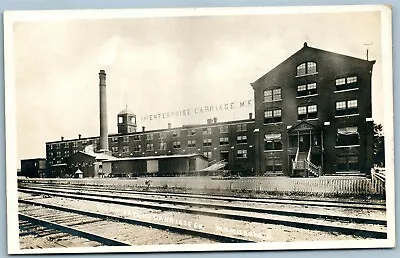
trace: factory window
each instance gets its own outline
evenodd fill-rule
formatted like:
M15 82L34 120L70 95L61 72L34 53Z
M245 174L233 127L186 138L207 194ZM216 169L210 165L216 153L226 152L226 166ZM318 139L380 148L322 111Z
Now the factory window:
M141 150L141 145L135 145L134 148L134 152L140 152Z
M266 161L266 172L282 172L282 159L279 157L274 157L272 158L268 158Z
M297 66L297 76L302 76L306 75L313 74L317 73L317 64L314 62L306 62Z
M240 131L247 131L247 124L239 124L237 125L237 129L238 133Z
M180 132L178 131L173 131L172 136L175 137L179 137L180 136Z
M129 136L123 136L123 141L124 143L128 143L129 141Z
M153 140L153 134L146 134L146 140Z
M336 111L335 115L338 116L349 115L358 113L358 101L356 100L349 100L345 101L337 101L336 104Z
M220 140L219 145L228 145L229 143L229 141L228 137L220 137L219 140L219 142Z
M210 159L212 158L212 152L210 151L204 151L203 154L204 156Z
M247 150L245 149L238 149L237 152L237 158L247 158Z
M57 157L61 157L61 151L57 151L56 154Z
M53 156L53 152L49 152L48 154L49 158L52 158Z
M55 148L58 149L60 148L60 144L55 144Z
M203 146L211 146L212 144L212 140L209 138L205 139L203 139Z
M152 143L148 143L146 146L146 151L153 151L154 149L154 144Z
M118 146L112 146L112 152L118 152L119 150Z
M129 153L129 146L123 146L123 153L126 153L124 154Z
M298 120L308 119L312 119L317 118L317 105L313 104L306 106L299 106L298 109Z
M359 138L358 127L345 127L343 128L338 128L337 131L337 139L336 146L346 146L359 145Z
M265 134L264 137L264 149L267 150L282 150L282 141L280 132L275 134Z
M64 154L65 157L68 157L69 155L69 151L67 149Z
M224 125L219 127L220 133L228 133L229 132L229 128L228 125Z
M181 148L181 144L180 141L174 141L173 143L173 147L174 149L178 149Z
M118 137L112 137L112 142L115 142L113 143L118 142Z
M118 119L118 123L120 123L120 124L124 122L123 119L124 121L123 117L119 116Z
M166 142L160 142L159 145L159 149L162 150L166 150Z
M188 147L195 147L195 140L189 140L188 143Z
M196 130L194 129L190 129L192 130L188 130L188 135L190 136L194 136L196 134Z
M237 143L240 144L247 144L247 136L243 135L241 136L237 136Z
M203 128L203 135L211 134L212 132L212 128L208 127L210 128Z
M52 165L53 163L53 161L49 161L49 165Z
M264 102L267 102L278 101L282 99L281 94L281 88L276 88L278 89L264 90Z
M270 110L266 110L264 113L264 124L273 123L283 122L282 121L282 114L281 109L272 109Z
M317 85L314 81L314 83L311 83L303 85L298 85L297 88L297 96L300 97L317 94Z
M75 149L74 151L73 149L73 152L74 154L78 152L79 151Z
M78 147L78 146L77 142L73 142L73 146L74 148Z
M359 170L359 161L358 156L352 155L350 156L338 156L337 159L337 170L340 171L350 171Z
M346 77L336 79L335 82L337 92L338 91L352 89L357 88L357 76L352 76L345 78Z
M69 143L64 143L64 148L68 148L69 147Z
M49 144L48 143L47 148L51 150L52 148L53 150L53 145Z
M166 139L166 133L164 132L160 132L159 134L159 138L162 139Z
M140 135L133 135L134 142L135 141L140 141Z

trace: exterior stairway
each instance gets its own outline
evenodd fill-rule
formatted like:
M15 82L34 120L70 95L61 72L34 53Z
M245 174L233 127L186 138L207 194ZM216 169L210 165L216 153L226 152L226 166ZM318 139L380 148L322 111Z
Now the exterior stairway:
M224 161L226 160L222 160L217 162L216 162L209 166L201 170L202 171L214 171L222 169L226 166L228 162Z
M317 166L310 161L311 147L308 152L300 152L298 149L297 152L296 157L292 164L293 172L293 176L307 177L311 176L316 177L318 177L320 173L320 167Z

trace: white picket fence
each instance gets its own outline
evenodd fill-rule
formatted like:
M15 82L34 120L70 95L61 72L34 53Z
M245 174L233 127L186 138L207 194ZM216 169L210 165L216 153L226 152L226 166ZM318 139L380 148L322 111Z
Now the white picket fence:
M277 177L249 177L237 179L219 180L212 179L211 177L150 177L134 179L118 179L114 178L94 179L25 179L20 182L28 180L32 182L36 181L39 182L61 184L94 185L102 185L127 188L134 187L144 187L148 185L153 188L175 188L197 190L224 190L248 192L259 192L289 194L301 194L344 195L360 196L363 195L380 195L385 194L381 187L377 187L373 180L363 177L325 176L315 178L299 178Z

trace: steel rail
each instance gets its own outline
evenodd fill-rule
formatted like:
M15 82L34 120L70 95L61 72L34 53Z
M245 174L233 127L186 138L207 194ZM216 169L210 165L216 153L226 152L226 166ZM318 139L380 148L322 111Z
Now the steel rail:
M361 209L382 210L386 210L386 204L380 204L364 202L349 201L327 200L309 200L280 198L248 198L244 197L222 196L213 196L198 194L181 194L177 193L157 192L132 191L128 190L102 189L91 187L75 185L70 186L66 185L61 186L59 185L39 183L39 184L44 185L55 188L71 189L71 186L77 187L74 189L81 189L85 188L92 189L96 189L96 191L100 191L105 192L113 191L117 193L126 193L148 195L159 195L180 197L189 198L197 198L214 200L231 201L240 201L249 202L264 203L285 204L300 205L305 204L309 206L328 207L348 208ZM21 188L26 187L31 188L31 186L18 186Z
M205 238L213 240L224 243L251 243L255 241L253 241L241 238L228 236L204 231L186 228L179 227L163 224L129 218L125 218L107 214L96 212L87 211L76 209L55 205L48 204L29 200L21 200L21 199L17 202L21 203L33 205L39 205L43 207L62 211L69 212L92 217L116 221L124 223L142 226L149 227L162 230L167 230L171 232Z
M108 246L130 246L130 244L112 239L96 234L79 229L57 223L51 221L38 218L18 212L18 216L20 220L27 221L33 224L39 225L47 228L56 230L72 235L84 238L89 240L98 242Z
M301 222L288 219L268 218L257 215L250 216L246 215L233 214L221 211L217 212L213 211L207 211L188 208L171 207L167 206L147 204L138 202L129 202L122 200L110 199L102 199L74 194L68 194L57 192L21 189L18 191L40 194L45 194L62 197L107 203L120 205L141 207L167 211L174 211L192 214L224 218L229 219L272 224L298 228L328 232L337 232L348 235L352 235L367 238L372 238L383 239L387 238L387 233L383 231L379 231L360 229L349 227L329 225L325 225L321 223Z
M313 213L306 212L292 211L273 209L258 208L242 206L222 204L209 203L174 200L160 199L152 199L140 197L126 196L118 196L106 194L91 193L87 190L82 190L88 193L80 192L76 192L72 194L81 195L88 195L93 196L110 198L128 200L135 200L148 202L161 203L176 205L192 206L209 208L214 209L225 209L229 210L251 212L269 214L287 216L291 216L303 218L319 219L323 219L349 222L369 224L373 224L387 226L387 220L381 220L366 218L355 217L334 215ZM65 190L55 190L46 188L45 191L57 192L66 193L70 194L72 192ZM29 189L44 190L44 189L35 187ZM68 189L72 191L74 189Z

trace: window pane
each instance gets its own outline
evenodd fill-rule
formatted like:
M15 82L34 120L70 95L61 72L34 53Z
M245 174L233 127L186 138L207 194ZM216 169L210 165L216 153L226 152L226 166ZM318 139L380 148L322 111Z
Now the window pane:
M317 112L317 105L312 105L308 106L308 113L313 113Z
M279 109L275 110L273 110L273 116L276 117L281 117L281 110Z
M305 75L306 73L306 65L304 62L302 65L301 63L298 67L297 65L297 73L298 77L300 75Z
M307 112L307 107L303 106L305 107L298 107L298 114L306 114Z
M309 90L314 89L316 89L316 83L310 83L312 84L308 84L307 87Z
M281 98L281 89L274 89L273 92L273 100L280 100Z
M346 109L346 102L344 101L339 101L341 102L336 102L336 110L342 110Z
M317 71L316 63L314 62L308 62L307 65L307 73L309 74L318 72Z
M351 100L346 104L348 104L348 108L353 108L357 107L357 100Z
M298 91L304 91L308 88L307 87L306 85L300 85L298 86L297 87Z
M346 82L345 78L339 78L341 79L336 79L336 85L341 85L346 84Z
M351 76L353 77L349 77L348 76L347 81L348 84L357 82L357 76Z

